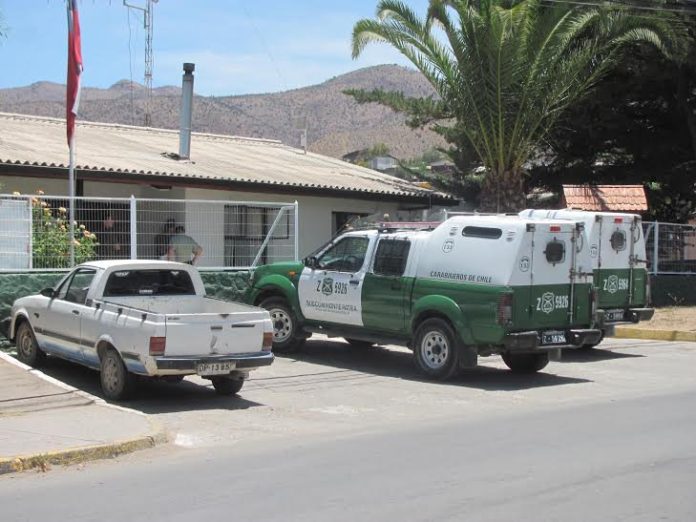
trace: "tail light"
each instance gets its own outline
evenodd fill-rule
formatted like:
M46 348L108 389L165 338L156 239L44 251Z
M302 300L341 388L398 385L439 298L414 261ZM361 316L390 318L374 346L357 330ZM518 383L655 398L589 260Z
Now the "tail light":
M650 274L646 274L646 295L645 306L652 306L651 285L651 279Z
M498 303L497 320L500 325L506 326L512 323L513 299L513 293L501 293Z
M160 356L164 354L165 350L166 341L166 337L150 337L149 346L149 355L154 356Z
M273 332L271 331L266 331L263 335L263 340L262 351L265 351L269 352L272 350L273 338Z

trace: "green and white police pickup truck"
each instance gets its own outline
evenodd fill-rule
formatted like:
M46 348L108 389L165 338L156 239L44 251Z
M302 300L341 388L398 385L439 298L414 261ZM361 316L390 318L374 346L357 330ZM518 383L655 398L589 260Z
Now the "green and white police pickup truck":
M551 353L600 341L601 331L594 327L595 303L589 250L580 240L583 224L559 220L534 220L511 216L456 216L428 229L410 229L399 223L386 223L372 229L350 231L336 238L300 263L289 262L260 266L255 270L247 300L270 311L274 327L274 351L294 351L314 332L345 338L350 344L366 346L377 343L403 344L413 349L416 366L429 378L445 379L461 368L476 367L478 356L501 354L508 367L517 372L536 372L547 365Z
M613 335L614 326L623 323L635 323L651 319L654 314L654 308L648 307L649 295L649 281L645 242L640 216L634 214L607 212L594 212L568 209L556 210L535 210L529 209L519 213L522 217L534 219L560 219L583 223L584 227L583 241L587 243L591 259L594 285L597 291L598 323L604 335ZM585 348L590 348L595 345L589 344Z

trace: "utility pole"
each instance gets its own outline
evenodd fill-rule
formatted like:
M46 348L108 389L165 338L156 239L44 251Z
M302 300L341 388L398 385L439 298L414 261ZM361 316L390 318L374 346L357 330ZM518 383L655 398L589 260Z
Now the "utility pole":
M143 12L144 26L146 35L145 42L145 63L144 82L146 91L144 124L147 128L151 126L152 91L153 62L153 51L152 47L153 37L153 5L159 0L145 0L145 6L129 4L127 0L123 0L123 5L128 8L137 10Z

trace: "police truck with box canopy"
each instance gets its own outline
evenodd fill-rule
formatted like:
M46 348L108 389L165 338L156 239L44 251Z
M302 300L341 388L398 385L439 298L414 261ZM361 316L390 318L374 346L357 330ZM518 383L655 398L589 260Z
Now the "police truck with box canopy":
M364 346L383 343L404 344L413 350L416 367L429 378L445 379L461 368L476 366L478 356L501 354L508 367L517 372L535 372L546 366L552 353L598 341L602 332L594 326L594 295L589 250L581 241L582 224L563 220L533 220L512 216L457 216L438 224L407 225L388 222L365 230L354 230L341 235L301 263L285 262L257 267L247 299L269 310L274 327L274 350L279 352L297 349L314 332L345 338L350 344Z

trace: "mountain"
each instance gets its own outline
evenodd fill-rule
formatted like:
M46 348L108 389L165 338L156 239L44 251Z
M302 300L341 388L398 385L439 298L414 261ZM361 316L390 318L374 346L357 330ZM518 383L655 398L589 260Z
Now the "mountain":
M444 145L440 137L427 130L412 131L404 123L404 117L376 104L359 105L350 97L343 94L343 90L353 88L370 90L376 88L401 91L410 96L427 96L435 92L417 71L395 65L384 65L362 69L332 78L320 84L277 93L234 96L194 96L193 130L201 132L276 139L293 146L299 146L302 122L306 121L308 132L308 146L310 150L338 158L346 153L383 143L388 146L392 155L404 159L416 157L434 146ZM146 98L144 86L128 80L120 80L107 89L82 88L79 119L90 121L142 125ZM65 117L65 85L48 82L38 82L28 86L0 90L0 111L58 117ZM181 88L173 86L154 88L151 111L153 127L178 128Z

